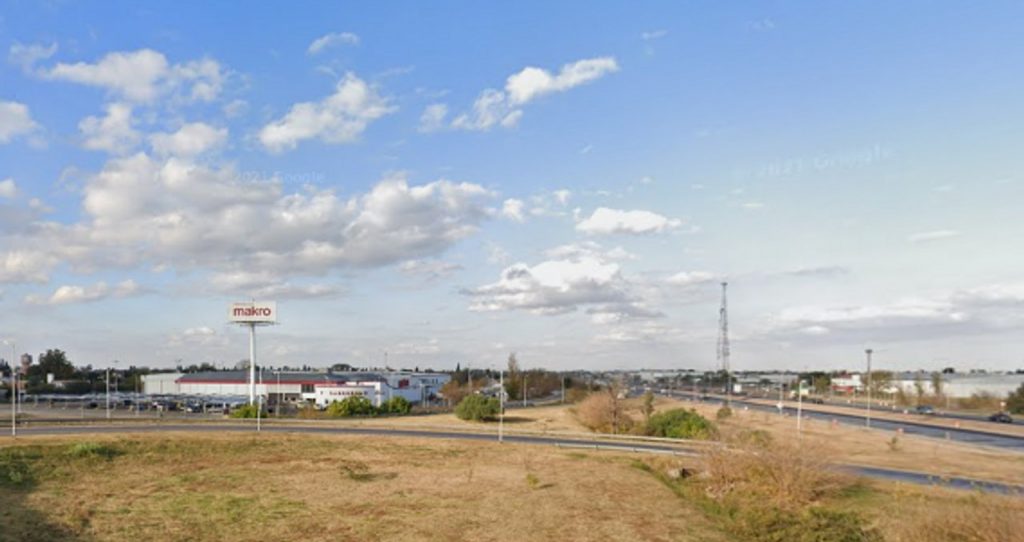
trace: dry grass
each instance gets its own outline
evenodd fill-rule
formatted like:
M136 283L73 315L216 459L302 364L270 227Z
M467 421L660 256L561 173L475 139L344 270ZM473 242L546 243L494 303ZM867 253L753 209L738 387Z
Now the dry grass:
M27 483L0 485L0 540L213 540L228 541L261 539L314 540L724 540L697 509L677 502L666 487L630 466L630 456L571 452L550 448L445 441L341 436L235 435L183 435L91 437L81 453L70 453L76 441L66 437L35 437L15 448L0 448L0 461L15 452L32 467Z

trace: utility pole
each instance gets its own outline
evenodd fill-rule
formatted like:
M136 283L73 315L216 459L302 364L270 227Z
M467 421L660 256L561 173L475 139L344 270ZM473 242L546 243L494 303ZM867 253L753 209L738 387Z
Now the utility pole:
M527 376L524 371L523 378L523 388L522 392L523 398L523 407L525 408L527 405L527 397L528 393L527 382Z
M871 426L871 402L872 398L871 381L871 367L873 350L869 348L865 350L867 363L866 384L867 401L866 412L866 425L869 429Z
M564 374L563 373L561 380L561 403L565 405L566 383L566 378Z
M16 346L14 341L9 341L5 340L4 343L11 345L12 356L12 360L10 364L11 372L11 378L10 382L11 390L11 432L12 438L16 438L17 434L16 423L17 425L17 392L18 388L17 383L17 375L18 371L14 359L16 356Z
M499 383L500 387L499 394L499 420L498 439L499 443L503 443L503 422L505 406L505 394L506 394L503 382L503 369L499 369Z
M732 382L730 362L730 348L728 334L727 291L727 282L721 282L722 292L720 312L718 345L717 352L717 361L719 362L721 370L725 372L726 378L726 405L731 407Z
M110 370L109 365L106 370L105 387L106 385L106 419L110 420L111 416L110 409Z
M798 402L797 409L797 425L798 437L801 436L802 428L802 395L803 383L802 379L798 374L797 389Z

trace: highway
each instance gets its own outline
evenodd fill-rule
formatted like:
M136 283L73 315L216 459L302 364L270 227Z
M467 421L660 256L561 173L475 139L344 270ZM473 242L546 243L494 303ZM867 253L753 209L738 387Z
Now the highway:
M925 423L889 420L872 417L870 426L875 429L893 431L902 430L904 434L951 440L972 444L990 446L1024 452L1024 437L1003 434L975 429L938 427ZM811 410L814 405L809 403L803 410L802 415L805 419L828 421L834 420L845 425L864 427L866 423L865 415L853 411L849 413L820 412ZM741 397L732 397L733 405L742 405L753 410L779 413L778 407L746 400ZM694 400L692 392L675 391L668 391L663 394L677 398ZM788 415L795 416L798 408L790 401L784 405L783 412ZM725 399L715 397L705 400L721 404Z
M247 423L167 423L44 426L28 427L19 430L19 436L143 433L178 432L255 432L256 428L254 420ZM426 438L447 440L496 441L496 434L444 431L359 427L319 426L311 424L300 425L267 423L260 428L264 432L333 435L346 434L409 438ZM926 485L939 485L956 489L966 489L1024 496L1024 486L958 477L944 477L933 474L855 465L839 465L838 470L873 478ZM605 440L550 436L518 435L505 435L504 440L509 443L531 445L541 445L641 453L658 453L694 457L699 453L698 446L690 447L685 441L675 444L663 444L648 442L612 442Z

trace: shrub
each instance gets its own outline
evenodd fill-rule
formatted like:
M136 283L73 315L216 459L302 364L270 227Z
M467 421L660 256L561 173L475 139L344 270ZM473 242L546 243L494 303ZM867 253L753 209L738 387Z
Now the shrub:
M608 433L628 433L636 422L626 414L623 403L619 398L616 390L612 388L607 390L593 393L586 397L576 408L576 417L581 423L592 431Z
M455 413L457 417L463 420L482 421L492 419L500 413L500 401L496 398L474 394L463 398L456 408Z
M396 396L389 399L381 408L381 413L398 414L407 414L411 412L412 406L408 400L400 396Z
M94 442L80 442L70 446L67 451L67 455L78 458L85 458L98 457L110 459L120 454L120 451L111 446Z
M731 408L727 406L723 406L717 410L716 415L716 420L721 421L731 417L733 413Z
M1021 384L1014 392L1010 393L1006 401L1006 407L1009 412L1019 414L1024 414L1024 384Z
M231 411L229 415L232 418L257 418L258 416L259 408L255 405L243 405Z
M0 486L23 487L30 485L33 481L33 474L31 466L31 462L36 458L22 450L11 448L0 449Z
M714 437L717 433L713 424L694 410L674 409L654 414L649 420L647 426L647 434L651 436L686 439L706 439Z
M328 405L326 411L328 416L333 417L363 416L376 414L376 409L368 398L360 395L356 395L344 398L342 401L335 401Z

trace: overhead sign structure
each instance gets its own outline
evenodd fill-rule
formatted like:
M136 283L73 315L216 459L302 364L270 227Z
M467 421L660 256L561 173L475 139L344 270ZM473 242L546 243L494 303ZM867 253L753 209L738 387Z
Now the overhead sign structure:
M229 306L229 321L236 324L245 325L250 328L250 356L249 379L249 405L255 404L255 374L256 360L255 327L265 325L271 325L277 323L277 313L276 302L260 302L252 301L248 302L234 303Z
M229 308L229 318L231 322L240 323L276 323L277 319L277 315L276 302L245 302L241 303L233 303Z

